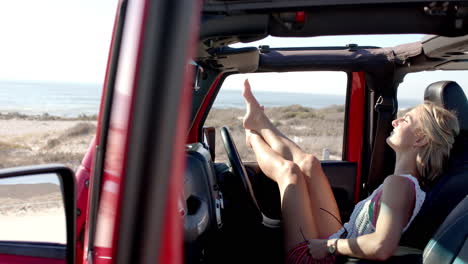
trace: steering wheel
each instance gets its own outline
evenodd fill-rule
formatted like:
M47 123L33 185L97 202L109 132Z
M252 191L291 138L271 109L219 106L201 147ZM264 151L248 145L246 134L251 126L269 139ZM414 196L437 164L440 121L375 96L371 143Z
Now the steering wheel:
M240 178L242 182L245 189L249 195L253 206L257 209L262 218L262 222L265 226L273 228L278 228L281 221L276 219L272 219L266 216L261 210L259 206L253 190L251 182L246 171L245 167L242 162L236 147L229 131L228 127L224 126L221 129L221 135L231 168L234 175Z

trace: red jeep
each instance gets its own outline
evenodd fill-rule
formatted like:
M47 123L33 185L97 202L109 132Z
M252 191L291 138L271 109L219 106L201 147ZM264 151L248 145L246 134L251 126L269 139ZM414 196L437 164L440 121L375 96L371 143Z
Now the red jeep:
M100 108L96 136L76 173L61 165L43 165L0 170L0 178L21 177L42 174L56 174L60 180L66 214L67 244L0 241L0 263L283 263L280 202L277 186L265 176L254 161L243 162L236 146L244 143L233 138L228 127L205 126L209 114L213 112L216 98L221 96L223 83L229 76L241 73L340 71L346 76L343 95L341 149L333 153L338 160L324 160L322 164L333 188L343 219L348 217L355 203L373 191L393 171L394 156L385 142L398 109L398 89L405 76L414 72L444 70L468 70L468 1L398 1L294 0L256 1L248 0L166 1L124 0L119 2ZM468 263L468 199L468 149L467 142L468 102L462 89L456 82L442 81L430 85L421 96L458 113L461 129L444 176L430 191L422 210L402 239L400 248L387 263ZM347 46L293 47L275 48L266 45L234 48L231 44L252 42L269 36L284 37L307 37L328 35L377 34L401 34L406 33L431 34L426 40L391 47L362 46L351 43ZM214 146L221 137L227 156L227 160L217 159L221 150ZM364 260L339 258L340 263L370 263ZM240 127L231 127L232 131L240 131Z

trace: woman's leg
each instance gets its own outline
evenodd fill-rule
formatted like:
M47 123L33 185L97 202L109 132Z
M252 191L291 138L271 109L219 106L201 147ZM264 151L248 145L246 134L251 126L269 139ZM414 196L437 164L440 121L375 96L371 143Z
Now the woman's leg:
M298 163L298 161L302 159L305 153L303 151L299 146L284 135L277 129L263 112L263 107L258 102L252 93L248 80L246 80L244 84L244 90L243 95L246 102L247 111L243 121L244 128L255 131L261 135L273 150L280 154L283 158Z
M328 180L321 166L320 162L315 156L306 153L296 144L285 136L275 127L264 113L260 105L251 92L251 87L246 79L243 96L245 97L247 112L244 118L244 125L247 129L251 129L260 134L269 146L286 160L290 160L297 164L303 173L309 194L311 209L315 214L316 221L319 228L319 237L326 237L336 232L342 225L332 216L319 208L322 208L333 214L336 218L340 219L340 215L339 210Z
M280 190L281 200L281 207L284 223L285 244L287 252L292 249L298 244L304 241L304 237L308 239L315 238L319 238L319 234L311 208L307 190L301 170L294 162L285 159L270 148L270 147L259 134L251 133L248 139L255 153L259 166L266 175L277 182Z

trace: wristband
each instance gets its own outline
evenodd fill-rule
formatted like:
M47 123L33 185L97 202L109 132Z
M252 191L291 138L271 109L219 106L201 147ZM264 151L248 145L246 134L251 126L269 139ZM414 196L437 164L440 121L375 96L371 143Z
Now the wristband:
M330 255L335 256L337 253L337 247L338 239L334 239L336 240L329 246L328 245L328 250L330 254Z

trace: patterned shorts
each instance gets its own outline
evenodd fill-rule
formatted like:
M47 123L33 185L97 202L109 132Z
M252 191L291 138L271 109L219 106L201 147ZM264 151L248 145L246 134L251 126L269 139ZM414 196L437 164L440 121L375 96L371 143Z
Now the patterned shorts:
M286 264L331 264L335 263L336 257L331 255L321 259L315 259L310 255L307 241L303 241L305 242L300 243L289 251L286 257Z

